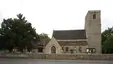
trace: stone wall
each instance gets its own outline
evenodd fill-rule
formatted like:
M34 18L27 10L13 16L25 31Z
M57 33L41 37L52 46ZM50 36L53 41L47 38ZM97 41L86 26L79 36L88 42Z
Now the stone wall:
M104 54L98 55L94 54L88 55L90 54L86 55L88 54L76 54L78 55L67 54L63 55L65 54L31 54L33 55L29 55L28 54L29 58L43 59L52 59L65 60L113 60L113 54Z
M0 58L24 58L37 59L49 59L62 60L113 60L113 54L75 54L77 55L73 54L39 54L35 53L29 54L13 54L10 53L6 54L0 54Z

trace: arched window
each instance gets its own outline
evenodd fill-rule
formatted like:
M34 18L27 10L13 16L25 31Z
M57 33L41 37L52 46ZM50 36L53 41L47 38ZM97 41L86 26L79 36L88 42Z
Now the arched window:
M75 52L74 51L72 48L70 51L71 54Z
M51 53L56 53L56 49L55 46L52 46L51 49Z
M79 52L82 52L82 47L79 47Z
M74 50L76 54L77 52L77 50L75 46Z
M96 14L93 14L93 19L96 19Z
M87 48L86 51L88 53L96 53L96 49L94 48Z
M68 52L69 48L67 46L66 48L66 52Z

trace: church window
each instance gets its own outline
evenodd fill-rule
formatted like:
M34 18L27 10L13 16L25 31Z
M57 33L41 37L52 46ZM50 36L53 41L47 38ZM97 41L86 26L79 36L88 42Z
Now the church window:
M82 47L79 47L79 52L82 52L82 48L81 50Z
M74 50L76 54L77 52L77 48L75 46Z
M86 51L88 53L95 53L96 51L96 49L94 48L87 48Z
M51 53L56 53L56 49L55 46L52 46L51 49Z
M74 51L72 48L70 51L71 54L75 52Z
M92 49L93 51L94 54L96 51L96 49L95 48Z
M96 19L96 14L93 14L93 19Z
M68 52L69 48L67 46L66 48L66 52Z
M87 47L86 52L89 52L89 49Z

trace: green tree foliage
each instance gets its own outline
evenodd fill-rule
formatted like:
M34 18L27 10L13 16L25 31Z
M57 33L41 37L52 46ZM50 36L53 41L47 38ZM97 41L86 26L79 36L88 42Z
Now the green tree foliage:
M5 19L4 19L1 25L0 32L0 46L1 48L0 49L8 49L11 53L12 49L14 49L15 48L21 51L23 51L23 49L32 49L33 47L32 48L32 43L36 43L39 39L39 37L36 32L35 30L36 29L32 27L31 23L30 23L26 20L25 19L22 14L18 14L17 17L18 18L11 19L13 18Z
M40 34L39 35L40 39L50 39L48 36L48 34L42 33Z
M102 53L113 53L113 27L111 28L109 28L102 33Z

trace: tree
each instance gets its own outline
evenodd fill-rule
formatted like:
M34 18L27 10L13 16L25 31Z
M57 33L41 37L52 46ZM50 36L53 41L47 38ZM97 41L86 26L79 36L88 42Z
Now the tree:
M109 28L102 33L102 53L113 53L113 27L111 28Z
M15 48L21 51L22 53L23 51L23 49L32 49L32 43L36 43L39 39L39 37L35 30L35 28L33 28L31 22L30 24L27 20L26 21L24 16L23 18L23 14L19 14L18 13L17 18L11 19L13 18L4 19L1 25L0 32L0 41L2 41L2 43L0 43L1 44L5 46L2 48L5 48L9 50L10 52ZM3 43L5 44L2 44Z
M41 33L40 35L39 33L40 43L41 44L45 47L46 45L50 40L51 39L47 36L49 35L45 33Z
M45 33L40 33L42 34L39 34L40 39L51 39L47 36L49 35Z

